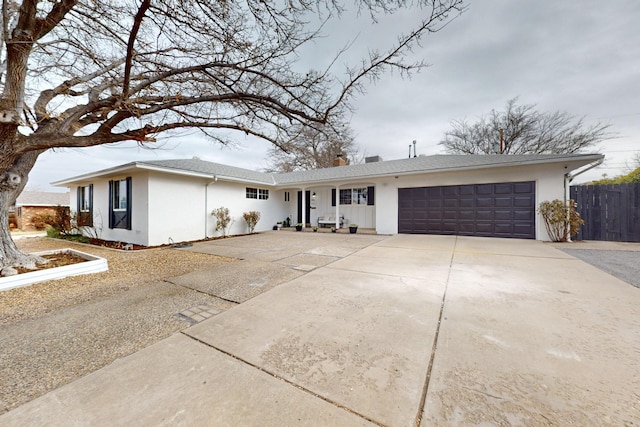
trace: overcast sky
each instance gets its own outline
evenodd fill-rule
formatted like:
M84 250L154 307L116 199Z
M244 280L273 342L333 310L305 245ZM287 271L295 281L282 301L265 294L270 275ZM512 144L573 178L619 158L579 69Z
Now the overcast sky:
M466 12L441 31L427 37L413 53L415 59L424 59L430 66L408 80L389 74L355 100L356 110L350 120L360 149L367 155L379 155L385 160L406 158L411 141L416 140L418 154L443 154L443 148L438 144L454 119L474 120L493 109L501 110L507 100L517 96L520 104L535 104L541 112L561 110L585 119L586 124L599 122L609 124L618 137L597 145L594 150L606 155L605 165L581 176L578 182L626 173L633 164L633 156L640 151L640 4L637 0L581 1L567 0L474 0ZM200 157L201 159L252 169L266 168L268 143L238 135L236 147L220 147L195 133L187 137L162 140L162 149L150 150L140 148L134 143L88 148L50 151L41 155L30 176L29 187L43 190L62 191L49 186L50 182L138 160ZM369 48L383 48L393 42L396 34L410 29L419 14L413 9L373 25L347 12L342 20L326 28L327 36L306 51L305 61L317 61L319 69L349 40L356 40L345 60L355 62Z

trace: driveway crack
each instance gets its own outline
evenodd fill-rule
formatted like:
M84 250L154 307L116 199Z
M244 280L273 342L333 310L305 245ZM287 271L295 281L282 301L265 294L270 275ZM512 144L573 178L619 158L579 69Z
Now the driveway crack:
M414 426L419 427L423 416L426 411L425 405L433 367L436 354L439 335L446 299L447 292L452 269L454 256L457 243L457 237L455 237L453 249L452 249L449 267L442 297L439 315L435 333L432 345L432 349L424 385L423 390Z

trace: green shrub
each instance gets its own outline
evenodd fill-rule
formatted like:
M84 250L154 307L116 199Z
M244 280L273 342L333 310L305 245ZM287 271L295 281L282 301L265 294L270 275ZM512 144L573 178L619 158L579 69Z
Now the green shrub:
M255 227L260 219L260 212L256 211L248 211L250 212L245 212L243 213L243 217L247 224L249 229L249 233L253 233L255 228Z

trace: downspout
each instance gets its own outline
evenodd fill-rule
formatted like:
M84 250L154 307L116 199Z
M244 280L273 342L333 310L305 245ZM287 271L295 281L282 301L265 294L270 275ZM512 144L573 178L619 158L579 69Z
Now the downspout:
M213 181L211 181L205 184L205 192L204 205L205 215L204 228L205 226L204 234L204 238L208 240L208 220L209 216L208 207L208 186L214 183L218 180L217 176L213 175Z
M569 172L565 173L564 186L565 199L565 203L567 206L567 221L571 220L570 219L570 208L568 204L570 197L570 185L574 178L594 168L600 166L604 161L604 157L598 160L587 165L587 167L574 173ZM571 236L568 236L567 241L571 243Z

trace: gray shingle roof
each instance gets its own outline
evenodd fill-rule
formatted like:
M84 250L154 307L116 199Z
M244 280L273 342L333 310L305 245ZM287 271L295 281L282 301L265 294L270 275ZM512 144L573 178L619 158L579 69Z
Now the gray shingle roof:
M294 172L275 175L277 184L315 182L320 181L401 174L419 173L507 166L512 166L530 164L548 163L583 160L587 164L603 156L596 154L545 154L541 155L439 155L425 156L396 160L361 164L305 171Z
M26 190L19 195L16 201L16 206L69 206L70 202L70 193L65 193L47 192Z
M278 174L261 172L197 159L179 159L135 162L113 168L60 181L56 184L67 184L98 176L106 175L116 170L140 167L145 168L157 168L168 172L183 173L195 173L225 179L259 183L266 185L292 185L344 180L364 179L384 176L475 169L566 162L571 164L567 172L605 157L599 154L543 154L541 155L436 155L336 167Z
M261 182L267 184L275 184L272 175L264 173L227 165L195 159L178 159L174 160L169 160L147 161L136 162L136 164L143 164L172 169L208 174L214 176L232 178L244 180Z

